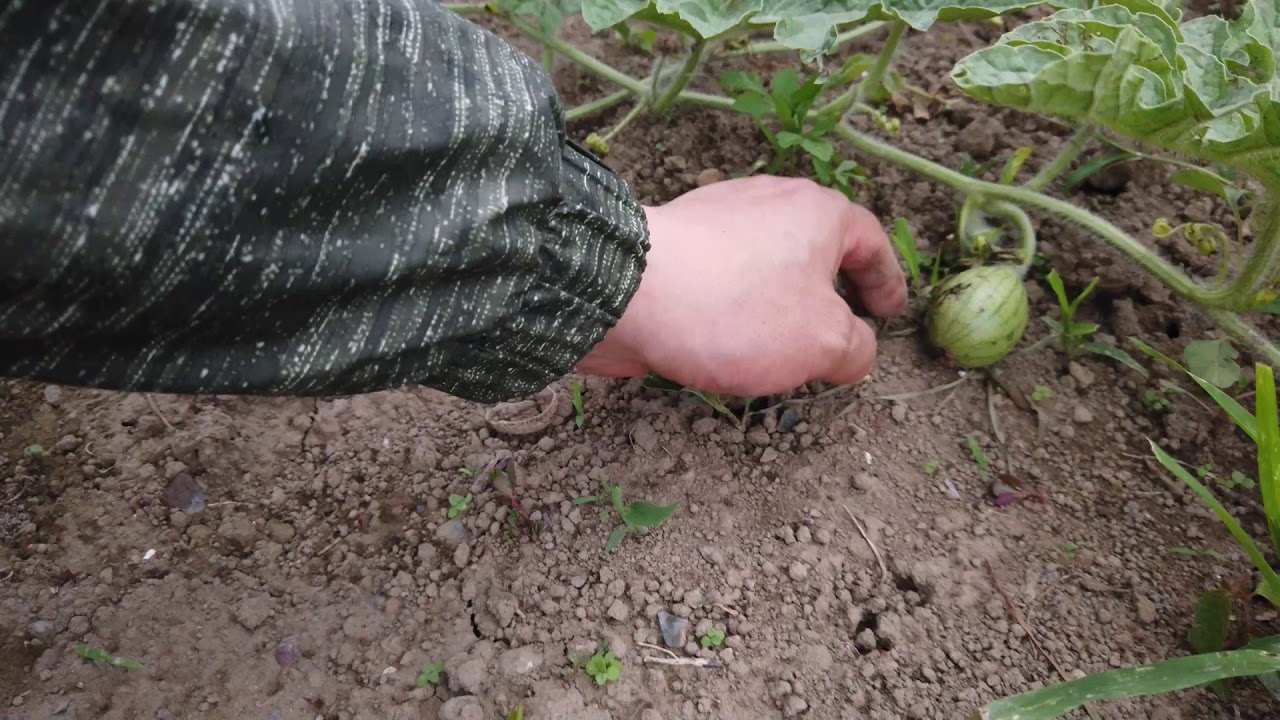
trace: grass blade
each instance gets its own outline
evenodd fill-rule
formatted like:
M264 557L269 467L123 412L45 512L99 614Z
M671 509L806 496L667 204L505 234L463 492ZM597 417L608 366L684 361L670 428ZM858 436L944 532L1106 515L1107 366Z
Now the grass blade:
M1126 161L1135 157L1131 152L1119 152L1092 160L1069 174L1064 179L1064 192L1069 193L1091 176L1101 171L1107 167L1118 162Z
M1256 443L1257 441L1257 423L1253 415L1237 401L1209 382L1191 372L1181 364L1138 339L1130 337L1130 342L1142 352L1177 368L1199 385L1236 423Z
M1149 371L1135 360L1132 356L1120 348L1105 343L1090 341L1081 345L1085 350L1114 360L1134 370L1144 377L1149 377Z
M606 544L605 549L606 552L612 552L617 549L627 533L628 529L625 524L617 527L611 534Z
M1179 463L1153 442L1149 440L1152 449L1161 465L1171 472L1195 492L1210 508L1218 517L1232 534L1262 575L1262 583L1258 592L1280 608L1280 579L1269 565L1257 546L1236 520L1207 488L1196 479Z
M1280 420L1278 416L1276 390L1272 367L1257 363L1255 370L1256 411L1259 484L1265 513L1274 548L1280 554Z
M1173 692L1233 677L1262 675L1280 670L1280 654L1256 649L1248 649L1196 655L1169 660L1149 665L1126 668L1104 672L993 702L971 716L971 720L1053 720L1090 702L1122 699Z
M1189 634L1189 642L1194 652L1198 654L1225 651L1229 637L1231 615L1233 607L1233 596L1225 589L1217 589L1203 593L1197 604L1193 625ZM1221 679L1211 683L1212 690L1223 700L1229 699L1231 683L1230 679Z

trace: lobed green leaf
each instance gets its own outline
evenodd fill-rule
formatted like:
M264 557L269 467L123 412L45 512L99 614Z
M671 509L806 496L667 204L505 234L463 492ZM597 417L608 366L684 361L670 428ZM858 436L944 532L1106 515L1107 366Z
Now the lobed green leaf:
M1253 0L1235 22L1211 15L1180 23L1180 14L1153 0L1096 0L1085 7L1066 7L1047 19L1027 23L1006 34L997 44L963 58L952 71L952 78L967 94L990 103L1059 117L1074 123L1090 123L1165 150L1241 167L1268 184L1280 183L1280 152L1273 147L1280 136L1280 83L1276 77L1275 51L1280 44L1280 0Z

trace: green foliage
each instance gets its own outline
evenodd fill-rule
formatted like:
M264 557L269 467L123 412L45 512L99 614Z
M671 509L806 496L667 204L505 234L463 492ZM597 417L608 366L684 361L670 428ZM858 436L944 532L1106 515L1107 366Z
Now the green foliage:
M851 198L854 194L853 184L866 180L865 173L855 161L835 159L835 148L828 136L839 121L839 115L813 116L810 111L826 86L826 80L816 73L803 77L794 69L785 68L772 77L768 86L755 74L737 71L723 73L720 77L721 86L734 97L733 108L752 117L774 150L774 156L766 171L774 174L799 150L809 157L815 173L821 183L839 190ZM772 118L778 128L772 129L766 120Z
M1188 344L1184 351L1183 358L1189 371L1222 389L1229 389L1241 380L1241 369L1236 361L1240 354L1229 342L1222 340L1196 340Z
M23 455L24 459L29 460L40 458L44 456L45 450L43 446L38 444L33 444L24 448Z
M620 679L621 664L612 651L600 653L596 653L588 660L585 666L585 672L594 679L597 685L604 685L609 682Z
M574 505L582 505L593 504L608 499L622 523L614 529L606 543L605 550L610 553L616 550L628 533L641 531L660 526L674 513L678 504L658 505L644 501L624 502L621 485L604 483L604 494L578 497L572 501ZM605 509L600 512L601 523L608 521L609 510Z
M890 237L906 265L914 289L918 292L922 289L922 283L921 268L923 260L919 252L917 242L914 234L907 219L899 217L895 219Z
M709 649L718 647L723 644L725 637L725 632L717 627L711 626L707 631L700 639L700 643L703 648Z
M971 716L970 720L1052 720L1092 702L1130 698L1174 692L1233 677L1266 675L1280 670L1280 653L1261 643L1237 650L1193 655L1142 666L1125 668L1103 672L1002 699L989 704ZM1279 638L1267 638L1273 645Z
M1031 401L1037 403L1042 402L1052 396L1052 391L1047 386L1041 385L1035 385L1030 397Z
M1075 321L1075 315L1083 301L1092 293L1098 282L1097 277L1078 295L1074 299L1070 299L1063 282L1056 269L1050 271L1046 278L1058 301L1061 314L1060 319L1044 318L1045 323L1053 330L1058 339L1060 348L1069 356L1076 355L1082 344L1096 332L1099 326L1094 323L1081 323Z
M449 507L447 514L448 519L453 519L466 512L469 508L473 499L471 494L464 496L452 494L448 496Z
M939 464L935 461L930 461L925 463L923 470L926 476L933 477L939 471Z
M144 666L137 661L114 655L101 648L76 643L73 650L80 656L96 662L131 670L141 670Z
M445 662L433 662L424 664L416 678L415 685L420 688L439 684L445 670Z

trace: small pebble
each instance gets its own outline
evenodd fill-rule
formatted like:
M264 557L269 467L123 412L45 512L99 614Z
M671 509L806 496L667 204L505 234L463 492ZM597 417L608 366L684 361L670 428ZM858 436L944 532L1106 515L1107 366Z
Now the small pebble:
M661 633L665 644L670 648L683 648L689 641L690 621L684 618L664 611L659 611L658 618Z
M301 660L300 639L296 636L289 636L280 642L275 649L275 658L279 665L283 667L291 667L297 664Z
M1092 412L1086 407L1082 405L1077 405L1073 408L1072 415L1072 420L1078 424L1088 424L1093 422L1094 416Z
M698 173L696 177L695 182L698 187L703 187L718 182L722 179L723 175L722 171L716 168L707 168Z
M44 392L44 398L46 403L55 406L61 402L62 398L62 392L61 388L55 385L50 385L45 387Z
M809 570L808 566L801 562L796 562L791 564L788 570L788 573L791 578L796 581L802 581L808 577Z
M30 636L39 640L46 640L54 634L55 628L52 622L44 620L38 620L30 623L27 629Z

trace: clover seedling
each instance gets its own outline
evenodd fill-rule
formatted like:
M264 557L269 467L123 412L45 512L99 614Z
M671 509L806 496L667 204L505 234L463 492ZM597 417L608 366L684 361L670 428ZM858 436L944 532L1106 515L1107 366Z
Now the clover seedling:
M451 494L448 499L450 507L446 516L450 519L456 518L459 515L466 512L469 508L473 498L470 494L464 496Z
M1049 387L1042 385L1036 385L1031 394L1031 400L1034 402L1041 402L1051 397L1052 393Z
M604 685L608 682L618 680L620 676L621 664L612 651L597 653L590 658L586 664L585 669L586 673L594 678L597 685Z
M445 665L443 662L425 663L417 676L415 683L417 687L422 688L439 684L445 669Z
M725 639L725 632L715 627L711 627L707 631L701 638L700 642L703 648L711 649L722 645Z

